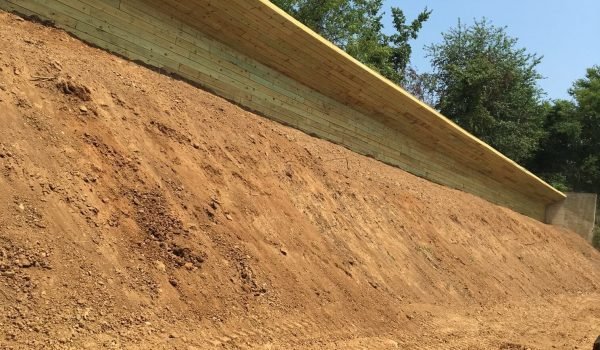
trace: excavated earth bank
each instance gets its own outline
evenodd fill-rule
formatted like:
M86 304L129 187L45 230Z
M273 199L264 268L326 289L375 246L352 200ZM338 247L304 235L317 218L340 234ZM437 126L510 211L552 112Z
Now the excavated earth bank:
M0 12L0 349L543 349L588 349L600 332L600 254L572 232L551 227L462 192L443 187L250 113L200 89L88 46L61 31Z

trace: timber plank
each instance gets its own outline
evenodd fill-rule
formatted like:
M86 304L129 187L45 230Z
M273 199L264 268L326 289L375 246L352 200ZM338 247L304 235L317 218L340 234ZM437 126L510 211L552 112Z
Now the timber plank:
M234 0L230 1L118 0L6 0L0 7L29 15L36 14L44 19L54 20L58 25L85 40L111 51L181 75L220 95L274 119L349 148L362 154L372 156L444 185L473 192L493 202L506 205L536 218L543 214L545 204L560 198L562 194L414 98L292 20L264 0Z

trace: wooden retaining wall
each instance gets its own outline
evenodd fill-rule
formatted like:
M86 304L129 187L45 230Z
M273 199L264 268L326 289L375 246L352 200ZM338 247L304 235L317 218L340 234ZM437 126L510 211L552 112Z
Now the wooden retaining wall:
M0 0L1 9L50 21L85 41L134 60L138 60L193 81L218 94L280 122L287 124L313 135L343 145L352 150L375 158L440 184L469 192L542 221L547 206L564 199L564 195L398 87L352 58L265 0Z

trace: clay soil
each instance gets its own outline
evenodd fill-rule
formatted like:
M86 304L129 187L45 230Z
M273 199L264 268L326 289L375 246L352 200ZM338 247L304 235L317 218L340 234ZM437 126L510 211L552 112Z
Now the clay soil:
M600 254L572 232L551 227L466 193L446 188L268 120L191 85L91 47L61 31L0 12L0 349L571 349L589 349L600 332Z

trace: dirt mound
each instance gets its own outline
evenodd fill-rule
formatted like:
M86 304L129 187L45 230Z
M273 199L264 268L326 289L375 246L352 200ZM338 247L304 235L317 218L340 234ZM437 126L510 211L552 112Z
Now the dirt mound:
M600 332L600 255L574 233L550 227L465 193L445 188L259 117L206 92L88 46L62 32L0 13L0 245L0 349L87 349L104 348L151 349L441 349L532 349L589 347Z

